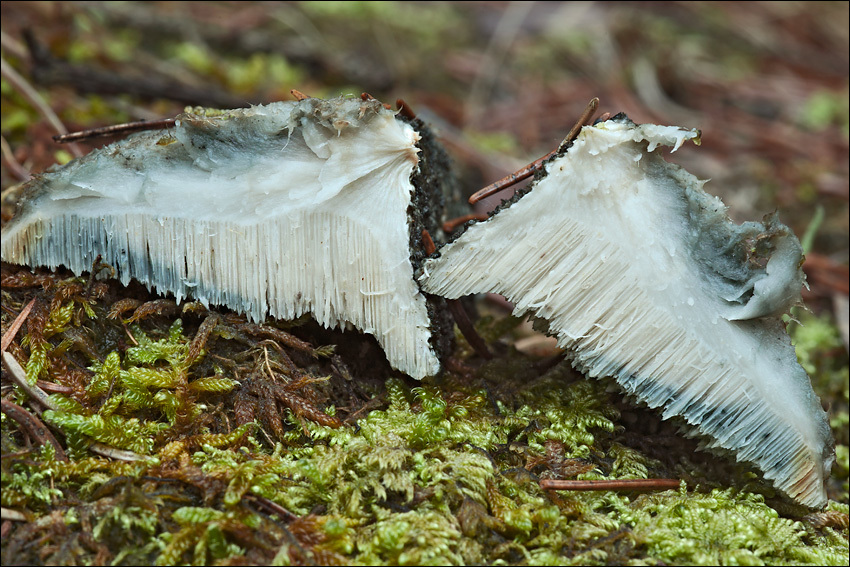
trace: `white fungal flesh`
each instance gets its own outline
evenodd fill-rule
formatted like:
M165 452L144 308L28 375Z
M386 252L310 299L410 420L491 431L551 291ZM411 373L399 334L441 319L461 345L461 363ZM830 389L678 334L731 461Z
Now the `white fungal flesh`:
M498 292L516 304L515 315L530 313L548 322L549 330L569 352L575 366L591 377L612 376L628 392L654 407L664 407L663 417L680 416L714 441L709 444L734 451L738 459L756 463L778 488L805 505L821 508L827 502L823 483L833 462L833 443L826 417L777 315L798 301L802 282L800 245L789 229L772 217L739 226L732 224L721 201L702 192L703 183L677 166L667 164L654 150L660 145L679 146L699 132L653 125L637 125L619 118L585 128L566 154L547 163L545 177L527 194L488 220L474 225L423 265L423 290L452 299L473 293Z
M169 136L157 131L138 134L89 155L34 181L24 210L2 233L2 259L13 263L53 267L64 265L77 273L89 270L98 254L116 269L122 283L133 279L181 298L190 296L207 303L225 305L261 321L267 313L285 320L310 312L321 325L332 327L348 323L376 337L392 366L418 379L439 372L439 362L431 347L426 301L414 280L409 248L408 211L413 189L410 178L418 163L417 133L376 102L345 99L325 101L310 99L301 102L277 103L208 117L191 115L183 117Z

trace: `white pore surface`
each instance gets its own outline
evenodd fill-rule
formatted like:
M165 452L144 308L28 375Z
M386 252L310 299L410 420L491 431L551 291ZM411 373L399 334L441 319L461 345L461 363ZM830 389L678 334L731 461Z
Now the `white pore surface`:
M258 321L268 314L287 320L310 312L321 325L332 327L349 323L378 339L392 366L417 378L438 373L439 362L429 344L430 333L426 302L414 280L410 259L407 210L414 190L409 178L418 164L417 133L376 102L345 99L326 101L309 100L229 111L222 116L184 116L170 135L154 132L138 134L89 155L32 182L29 203L2 235L2 259L9 262L52 267L64 265L77 273L90 270L97 255L115 268L122 283L133 278L159 291L233 308Z
M664 408L663 417L680 416L714 441L709 444L733 451L738 459L756 463L776 486L803 504L819 508L827 503L823 482L833 461L831 433L824 413L779 319L761 316L787 307L800 297L799 244L784 226L770 226L776 235L775 255L765 268L749 272L746 266L729 266L726 250L707 250L710 231L725 242L739 238L738 226L731 227L721 201L702 192L702 182L686 172L663 161L653 150L660 145L678 146L698 132L675 128L611 120L585 129L565 155L547 163L547 174L529 193L487 221L475 224L426 263L421 281L424 291L454 299L472 293L498 292L514 302L516 315L529 313L548 322L550 332L571 355L575 366L591 377L609 376L650 406ZM730 287L711 268L724 263L729 272L747 273L733 295L744 297L729 301Z

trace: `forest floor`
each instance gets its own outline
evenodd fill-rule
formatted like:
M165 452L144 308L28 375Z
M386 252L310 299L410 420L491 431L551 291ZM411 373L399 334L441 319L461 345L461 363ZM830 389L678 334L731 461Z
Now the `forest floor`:
M291 88L321 98L366 92L389 104L402 97L435 131L449 153L466 196L554 149L592 97L600 97L600 112L625 112L636 123L673 124L702 130L702 146L683 146L671 160L708 182L706 190L723 198L734 221L755 220L776 210L805 246L806 305L788 329L816 391L828 408L839 457L827 485L830 505L815 513L785 501L749 466L703 452L675 426L617 393L610 382L586 379L565 364L551 339L536 333L496 299L479 299L477 329L500 356L494 363L479 359L460 336L446 373L438 380L420 384L390 369L372 338L322 329L308 319L254 325L236 313L157 297L140 286L2 265L2 344L37 386L25 394L2 367L2 564L291 564L848 564L848 285L850 144L848 3L559 2L393 3L345 2L235 2L197 3L5 2L2 6L2 223L8 222L30 177L114 140L107 137L57 145L54 134L127 122L174 117L187 106L230 108L292 99ZM674 478L681 488L653 493L541 491L539 479ZM34 300L20 332L8 332L17 316ZM480 202L474 212L487 212L509 193Z

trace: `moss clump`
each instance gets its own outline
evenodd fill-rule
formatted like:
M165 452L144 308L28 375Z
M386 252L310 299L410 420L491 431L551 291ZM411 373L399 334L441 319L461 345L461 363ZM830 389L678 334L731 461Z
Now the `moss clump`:
M370 337L324 331L304 320L278 325L253 325L236 316L163 300L148 301L143 291L24 271L4 275L4 303L15 310L35 296L35 307L11 352L28 367L30 380L53 392L42 419L63 438L68 458L49 447L33 447L29 433L3 414L2 506L23 514L29 522L15 522L2 544L3 563L47 563L462 564L477 563L522 564L847 564L846 463L839 498L824 513L805 516L781 503L744 468L693 452L696 444L676 434L653 413L633 408L600 381L583 379L564 364L532 360L509 349L492 362L474 367L461 343L450 370L439 382L416 383L391 372ZM542 491L538 479L654 478L673 477L687 481L680 490L640 496L635 493ZM480 320L481 333L492 341L515 327L517 320ZM840 371L815 342L806 351L816 373ZM12 399L26 407L26 394L15 390ZM743 484L768 496L740 490Z

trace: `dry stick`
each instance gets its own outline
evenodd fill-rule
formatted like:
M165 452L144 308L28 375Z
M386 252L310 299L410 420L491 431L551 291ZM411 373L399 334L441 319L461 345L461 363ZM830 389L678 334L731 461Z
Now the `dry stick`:
M302 101L310 97L299 91L295 89L291 89L290 93L291 93L294 98L298 101Z
M28 316L34 305L36 298L33 298L22 310L17 316L2 337L0 341L0 354L5 353L20 328Z
M411 120L415 119L416 115L411 108L404 100L399 98L396 102L397 107L400 114L405 117Z
M446 304L453 318L459 329L470 345L477 354L483 358L489 360L493 358L484 341L474 328L465 309L459 300L455 299L446 299ZM423 230L421 235L425 251L429 256L436 251L436 247L431 236L427 230Z
M527 165L513 173L487 186L473 194L468 200L469 204L474 204L479 201L503 190L533 175L542 165L547 160L561 151L571 143L578 135L582 127L592 116L598 107L599 99L595 98L590 101L579 119L575 124L566 137L559 145L557 149Z
M471 220L483 221L489 218L487 214L477 214L473 213L445 221L442 226L444 232L450 233L460 226Z
M54 447L56 459L60 461L69 461L62 447L56 439L50 432L41 420L34 416L22 407L6 399L0 399L0 408L4 414L17 423L33 438L41 445L45 445L49 444Z
M36 90L4 59L0 57L0 71L3 77L7 79L25 98L29 100L50 123L55 130L61 134L67 134L68 130L55 113ZM80 157L84 154L76 144L72 144L68 148L75 157Z
M647 491L676 489L680 487L681 481L677 479L622 479L600 480L559 480L548 479L539 481L540 488L544 490L600 491Z
M165 119L148 121L144 120L107 126L79 131L71 133L53 136L53 140L59 143L63 143L99 137L112 136L133 132L166 128L175 125L176 118L167 118Z

